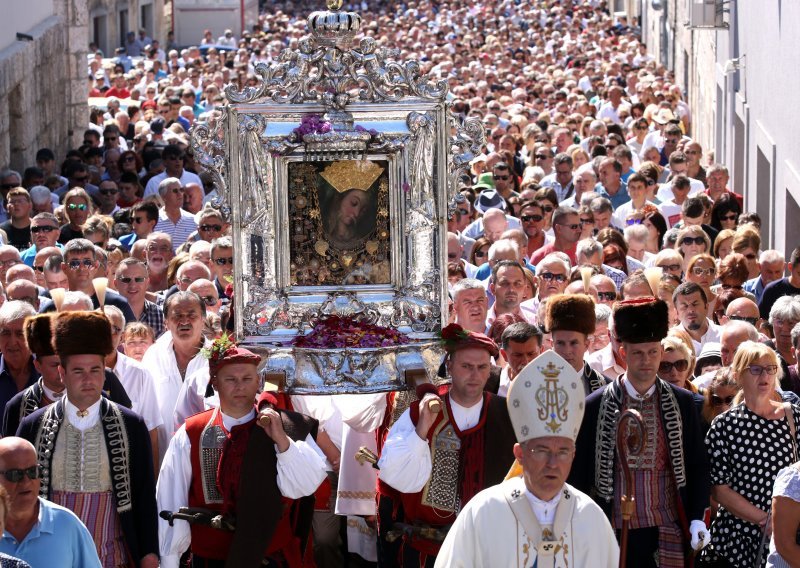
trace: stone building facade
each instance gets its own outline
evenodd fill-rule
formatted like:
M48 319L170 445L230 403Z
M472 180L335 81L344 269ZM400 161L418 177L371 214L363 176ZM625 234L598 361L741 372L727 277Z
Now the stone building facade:
M86 97L87 12L85 2L66 0L25 0L25 10L14 10L0 19L0 168L9 167L20 170L34 164L35 151L43 146L53 149L60 160L67 150L80 142L88 116Z

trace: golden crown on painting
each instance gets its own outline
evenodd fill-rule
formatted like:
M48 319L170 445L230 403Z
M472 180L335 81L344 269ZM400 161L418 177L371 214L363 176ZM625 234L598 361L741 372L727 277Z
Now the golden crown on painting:
M322 178L326 181L340 193L343 193L351 189L358 189L364 191L368 191L375 181L379 178L383 171L382 167L371 161L367 160L342 160L334 162L325 168L321 174Z

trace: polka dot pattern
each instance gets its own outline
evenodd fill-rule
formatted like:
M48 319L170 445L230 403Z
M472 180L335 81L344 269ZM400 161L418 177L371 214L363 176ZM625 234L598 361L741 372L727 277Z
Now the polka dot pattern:
M787 418L772 420L761 417L751 411L742 403L715 419L706 437L706 444L711 464L711 480L713 485L727 485L757 507L766 512L770 507L774 480L780 470L794 463L794 452ZM718 555L726 559L735 566L754 567L762 532L758 526L740 519L721 506L712 527L712 538L707 554L712 557ZM793 406L794 417L800 416L800 407Z

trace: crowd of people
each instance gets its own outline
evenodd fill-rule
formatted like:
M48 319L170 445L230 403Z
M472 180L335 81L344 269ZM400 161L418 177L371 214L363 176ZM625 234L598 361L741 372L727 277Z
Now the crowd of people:
M230 225L215 198L214 179L194 160L189 129L225 104L224 89L256 84L255 65L279 63L282 50L298 48L315 2L279 2L239 39L229 30L205 30L201 44L183 49L131 32L111 59L94 50L89 58L87 96L105 103L92 108L81 146L60 156L42 147L23 171L0 170L0 412L3 416L0 446L0 552L0 566L322 566L366 565L395 566L612 566L623 553L631 566L784 566L799 563L800 498L796 418L800 413L800 246L789 253L762 248L760 219L730 187L729 168L693 138L692 113L670 71L657 64L628 23L595 0L517 2L505 0L443 2L364 2L362 33L399 50L399 60L417 59L427 77L449 83L449 107L457 119L478 118L485 126L486 142L460 181L458 206L448 221L445 254L451 324L442 331L446 356L440 383L418 392L307 397L260 393L259 358L229 341L234 254ZM647 444L624 464L614 448L617 416L629 408L641 413ZM619 546L629 474L636 483L626 550ZM568 367L537 374L529 363L551 351ZM364 445L376 468L351 458Z

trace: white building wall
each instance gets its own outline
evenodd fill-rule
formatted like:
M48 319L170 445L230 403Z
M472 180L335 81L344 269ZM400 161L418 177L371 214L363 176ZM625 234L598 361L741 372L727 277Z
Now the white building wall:
M728 30L686 30L684 24L688 19L689 0L640 0L638 7L642 18L643 38L657 61L674 71L676 81L685 91L693 112L693 135L707 151L712 151L717 161L726 164L731 172L731 188L745 195L745 210L758 212L762 218L762 248L776 248L788 254L800 243L800 132L800 114L794 104L800 89L800 75L797 71L796 53L800 53L800 34L794 33L800 26L800 3L781 0L762 0L758 2L735 0L724 5L731 12L724 17L730 26ZM729 62L742 56L743 67L735 71ZM628 4L629 17L635 16L635 10Z

